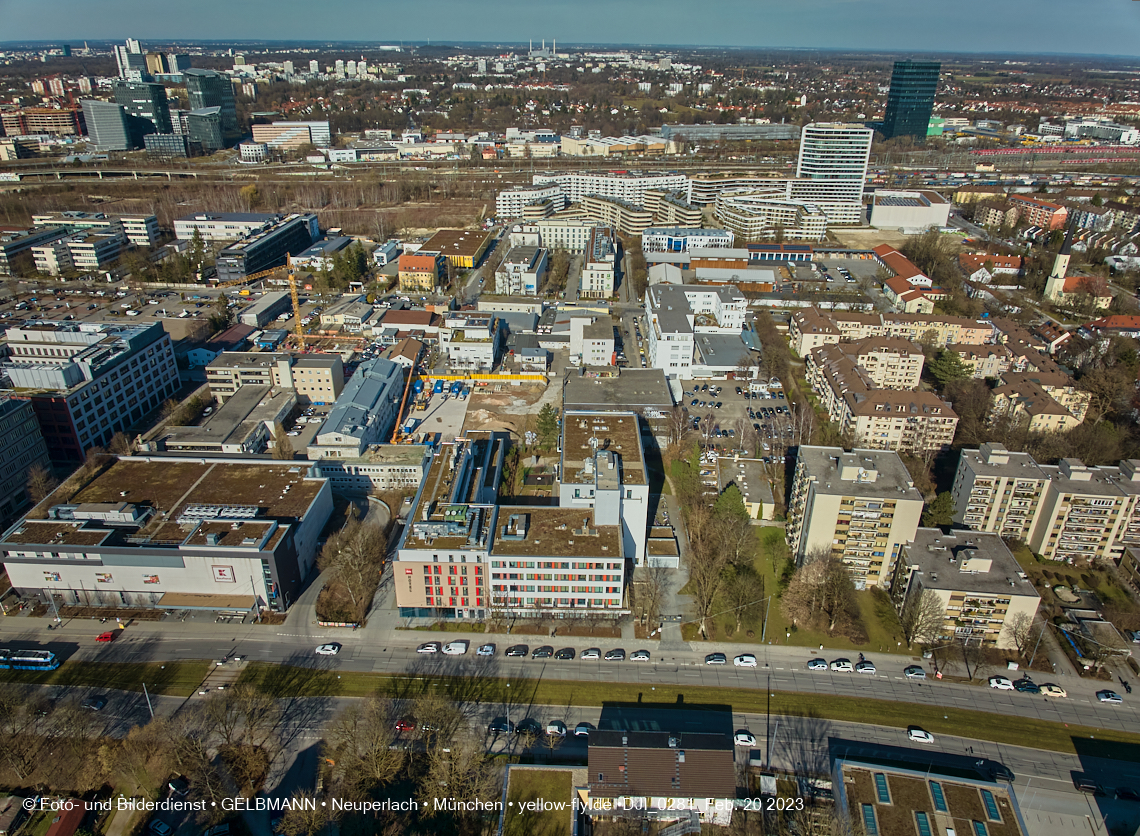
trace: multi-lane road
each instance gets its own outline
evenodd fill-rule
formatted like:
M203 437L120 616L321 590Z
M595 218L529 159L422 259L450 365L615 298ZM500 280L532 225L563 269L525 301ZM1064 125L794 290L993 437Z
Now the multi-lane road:
M1124 694L1123 705L1101 704L1094 693L1113 684L1035 674L1038 685L1057 679L1069 696L1059 699L944 681L907 679L902 668L915 663L914 657L894 655L869 656L878 667L875 675L808 670L805 663L815 655L829 660L846 654L769 645L676 645L663 651L653 641L641 644L520 636L467 636L472 646L464 656L417 653L417 645L428 640L457 640L463 636L394 630L326 631L304 622L282 626L167 621L132 625L112 644L97 644L93 638L106 627L95 622L73 621L49 632L43 619L0 618L0 644L16 646L37 644L55 650L64 660L151 661L216 658L237 653L256 661L320 665L335 670L516 679L627 683L645 686L708 686L883 699L921 705L973 710L1123 731L1140 731L1139 698ZM574 660L504 658L504 650L512 643L576 648ZM581 661L581 650L594 645L604 650L622 645L628 654L626 662ZM734 654L746 651L757 655L757 668L736 668L730 663ZM316 644L337 640L343 647L336 657L317 657ZM705 654L722 650L730 659L728 666L704 665ZM483 641L497 644L494 658L477 658L474 648ZM629 662L628 655L644 646L652 654L649 662Z

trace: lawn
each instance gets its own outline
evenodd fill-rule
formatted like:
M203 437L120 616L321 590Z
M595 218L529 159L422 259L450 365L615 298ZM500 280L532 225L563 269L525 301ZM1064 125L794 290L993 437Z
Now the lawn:
M570 836L572 829L572 773L568 770L532 769L515 767L510 770L508 790L508 808L506 813L503 833L507 836ZM566 805L560 810L519 810L520 803L535 802Z
M92 687L141 692L144 683L151 694L173 696L187 696L192 694L206 677L212 663L206 659L164 663L119 663L65 662L55 671L38 673L25 671L0 670L0 682L77 687Z
M1127 757L1140 761L1140 734L1101 729L971 710L875 699L774 691L769 704L765 689L743 689L697 686L656 686L648 693L642 684L512 679L511 702L516 705L599 706L618 703L646 704L647 698L660 707L687 707L729 706L734 712L757 714L770 713L902 728L916 724L935 734L961 735L1012 745L1032 744L1033 748L1076 754L1074 739L1095 738L1096 744L1082 742L1082 746L1118 743L1130 744ZM408 697L427 692L473 701L500 702L506 692L506 680L490 678L480 680L449 677L413 677L342 671L339 675L329 672L252 662L242 674L242 680L256 683L276 697L313 696L361 697L381 689Z
M858 645L840 636L829 636L824 632L791 627L790 621L783 615L778 597L773 597L768 604L766 631L764 626L765 608L761 605L742 618L741 635L732 635L736 623L735 614L726 613L713 619L714 640L758 643L763 635L765 643L809 647L825 646L836 649L879 653L892 652L910 655L911 651L897 644L899 638L897 616L881 594L867 590L857 592L856 596L868 636L866 644ZM754 565L757 573L764 579L765 596L779 592L779 579L788 561L789 551L783 527L764 527L757 529L757 543ZM683 637L688 641L699 641L696 624L684 624ZM718 602L713 609L714 614L730 608L725 602Z

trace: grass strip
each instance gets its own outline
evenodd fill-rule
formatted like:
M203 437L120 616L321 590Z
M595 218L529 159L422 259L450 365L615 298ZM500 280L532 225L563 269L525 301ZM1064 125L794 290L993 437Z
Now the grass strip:
M510 772L507 798L509 802L504 822L503 836L572 836L572 812L570 806L572 791L572 772L568 769L529 769L525 767L513 766ZM520 802L560 802L567 806L562 810L520 810Z
M363 697L381 690L404 699L434 692L458 701L500 703L509 692L512 705L601 706L611 704L677 709L729 710L746 713L796 716L901 728L916 724L931 732L1066 753L1078 754L1075 739L1085 738L1079 754L1087 755L1091 745L1132 744L1128 747L1113 747L1114 757L1122 757L1118 750L1135 750L1123 758L1140 762L1140 734L980 711L860 697L845 697L773 690L770 702L764 690L703 686L653 686L625 683L440 676L428 675L418 677L365 672L333 672L252 662L242 674L241 681L251 682L275 697Z
M142 692L144 682L150 694L173 696L186 696L192 694L205 678L212 662L205 660L156 663L64 662L56 671L38 672L11 670L0 670L0 682L67 687L89 687Z

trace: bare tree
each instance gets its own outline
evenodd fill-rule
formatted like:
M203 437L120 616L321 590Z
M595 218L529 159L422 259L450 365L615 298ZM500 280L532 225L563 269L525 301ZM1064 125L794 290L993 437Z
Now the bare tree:
M395 740L394 727L395 717L390 701L374 693L362 702L351 705L335 718L329 727L326 739L330 759L335 761L335 773L345 796L351 798L367 798L375 789L391 782L403 768L405 757L404 750L392 747Z
M1028 656L1040 638L1043 626L1038 624L1034 616L1023 611L1014 614L1008 621L1003 632L1014 645L1020 657L1024 658Z
M765 585L763 577L759 575L749 565L732 565L725 569L724 597L726 604L733 610L736 620L735 632L739 632L744 619L759 610L765 595Z
M308 802L317 800L313 793L301 790L293 794L292 799L298 803L289 807L279 823L276 832L285 836L314 836L323 832L330 822L330 814L331 808L321 803L315 803L310 807Z
M930 644L941 635L945 627L946 611L939 596L931 590L926 589L908 596L899 614L899 621L904 639L909 647L915 643Z
M27 488L32 501L37 504L47 497L59 485L58 481L47 468L39 464L35 464L28 470Z
M806 561L794 574L787 590L781 599L782 609L794 624L819 625L832 636L838 631L854 639L864 637L865 633L854 595L854 586L849 573L841 559L829 553L821 552L808 556Z
M133 445L129 436L122 432L116 432L112 437L108 447L109 451L116 455L130 455L133 451Z
M427 768L421 786L428 795L444 796L459 803L451 814L458 819L459 832L479 832L475 827L484 814L476 810L465 812L461 809L470 802L497 797L502 781L502 772L497 762L488 757L483 740L470 734L461 734L447 746L432 746L427 752ZM424 815L430 817L437 814L433 804L424 807Z
M707 619L711 615L715 601L723 586L723 573L730 556L719 546L715 523L707 504L687 507L686 521L689 537L689 569L690 585L702 635L707 636Z
M274 429L274 447L272 453L273 458L277 460L291 460L295 457L295 452L292 444L281 423L276 423Z
M380 527L372 524L364 524L352 518L340 532L328 539L319 559L320 569L332 569L332 577L343 585L349 598L357 620L363 620L378 585L386 549L386 538Z

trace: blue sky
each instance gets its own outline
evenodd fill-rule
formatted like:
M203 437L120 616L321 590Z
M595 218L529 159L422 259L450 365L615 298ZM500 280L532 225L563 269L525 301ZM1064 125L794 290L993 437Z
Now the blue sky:
M76 43L86 39L256 39L359 40L520 41L557 38L561 42L675 44L907 51L948 51L1140 55L1140 3L1135 0L721 0L712 4L677 0L398 0L188 0L52 0L48 2L0 0L0 40L56 40Z

